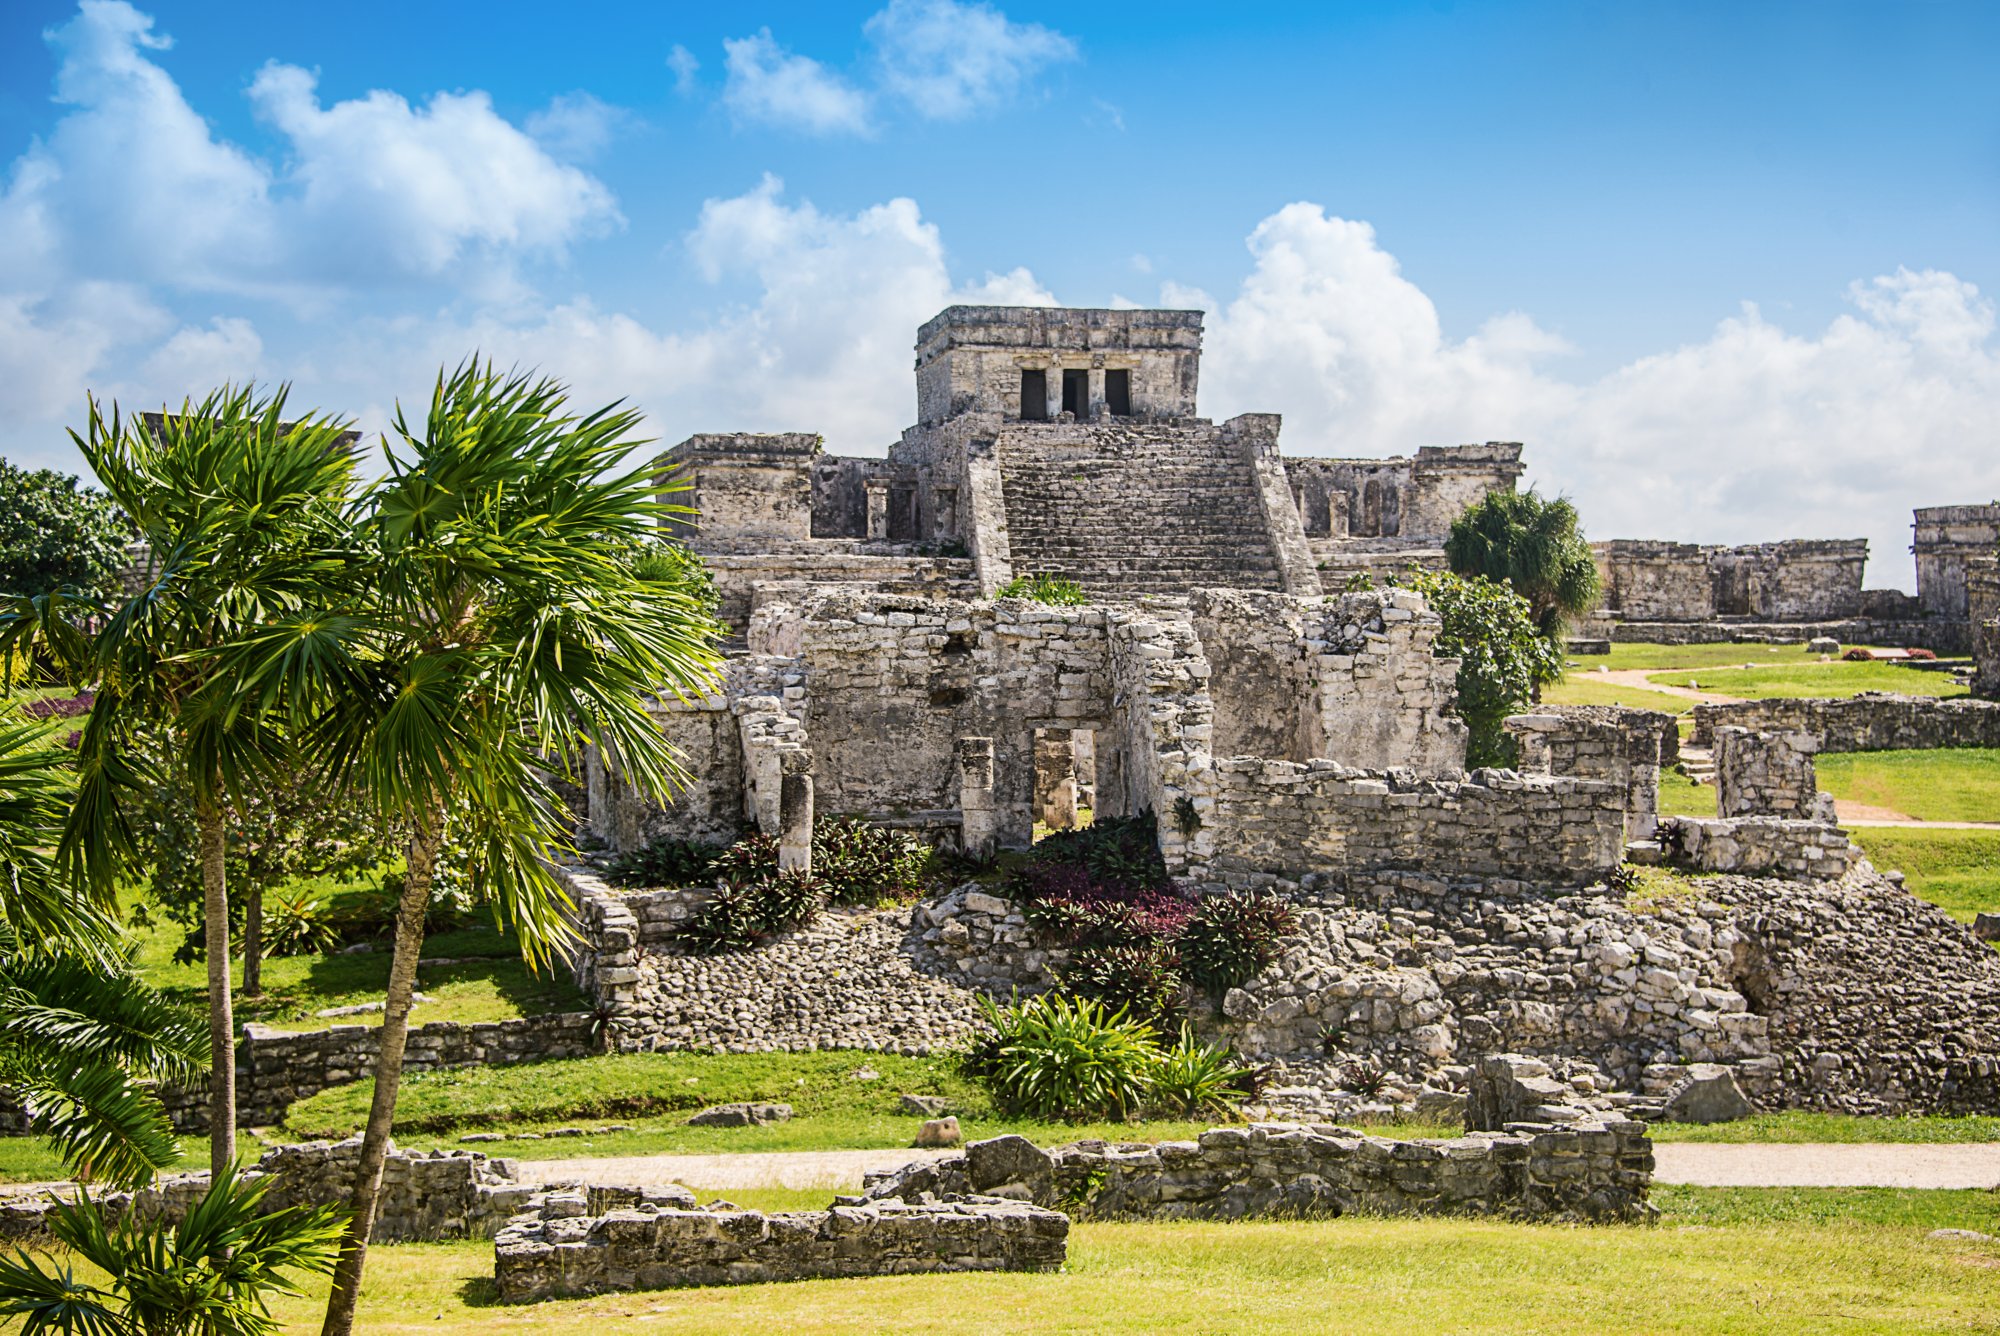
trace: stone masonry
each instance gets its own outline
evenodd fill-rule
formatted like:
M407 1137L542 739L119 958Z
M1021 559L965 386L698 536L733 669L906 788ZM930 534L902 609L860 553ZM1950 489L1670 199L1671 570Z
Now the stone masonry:
M1835 820L1833 799L1818 791L1813 758L1818 749L1816 739L1809 732L1763 732L1737 727L1720 727L1712 732L1719 817L1766 816L1830 824Z

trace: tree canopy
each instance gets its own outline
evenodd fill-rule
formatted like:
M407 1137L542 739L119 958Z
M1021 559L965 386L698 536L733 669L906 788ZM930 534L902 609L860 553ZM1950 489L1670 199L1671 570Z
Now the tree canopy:
M1453 524L1444 548L1453 573L1505 582L1527 601L1540 634L1559 641L1570 623L1594 610L1600 596L1600 577L1573 503L1564 497L1544 498L1532 489L1525 492L1493 492L1462 513Z
M126 520L109 495L82 485L78 478L46 469L30 471L0 458L0 595L37 595L65 586L100 593L112 587L122 566L130 533Z
M1563 664L1562 650L1539 630L1528 601L1506 585L1479 576L1467 577L1443 572L1417 571L1404 584L1422 594L1444 623L1433 645L1438 656L1458 658L1458 712L1469 728L1468 765L1510 765L1514 757L1501 721L1530 703L1538 687L1559 677Z

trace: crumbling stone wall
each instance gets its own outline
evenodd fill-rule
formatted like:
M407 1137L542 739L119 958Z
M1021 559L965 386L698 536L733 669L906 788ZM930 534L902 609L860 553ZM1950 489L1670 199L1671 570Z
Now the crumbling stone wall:
M1708 745L1723 727L1738 727L1761 732L1801 732L1811 735L1821 753L1950 748L2000 748L2000 702L1870 692L1847 698L1774 699L1694 706L1691 740L1697 745Z
M1640 540L1616 540L1591 544L1603 585L1603 613L1635 621L1699 621L1735 617L1772 621L1844 619L1861 615L1863 601L1862 580L1867 554L1867 540L1798 540L1733 547Z
M717 1207L698 1209L631 1194L634 1204L592 1214L583 1190L545 1194L536 1208L511 1220L495 1240L495 1280L502 1301L519 1302L613 1291L950 1272L1059 1270L1065 1261L1069 1218L1058 1212L1019 1201L974 1197L925 1202L893 1200L837 1204L825 1211L772 1213Z
M677 488L664 494L662 500L697 511L697 515L671 517L665 523L678 537L693 538L709 532L732 539L799 540L810 538L812 530L811 466L821 442L814 434L709 433L693 435L659 456L663 484Z
M1728 818L1671 817L1661 820L1659 839L1669 863L1689 871L1728 873L1802 881L1832 881L1841 879L1864 860L1861 852L1831 820L1785 818L1773 816L1741 816Z
M1677 749L1678 734L1674 717L1663 712L1620 707L1554 706L1504 719L1504 727L1516 743L1522 773L1559 775L1605 780L1622 786L1625 793L1625 832L1628 840L1651 840L1657 820L1659 776L1669 742Z
M1643 1123L1613 1119L1558 1125L1518 1123L1503 1131L1445 1140L1392 1141L1329 1125L1266 1124L1210 1129L1196 1140L1132 1145L1087 1140L1044 1152L1017 1135L970 1144L964 1154L866 1177L864 1191L869 1200L889 1201L987 1191L1063 1207L1084 1220L1223 1220L1253 1218L1329 1218L1360 1212L1379 1215L1488 1215L1527 1220L1609 1221L1649 1219L1647 1198L1654 1163Z
M1491 492L1513 490L1523 470L1519 443L1488 442L1483 444L1420 448L1416 456L1376 459L1292 458L1284 463L1307 536L1323 538L1397 538L1434 544L1443 540L1457 516Z
M467 1151L402 1152L391 1147L385 1162L371 1242L380 1243L424 1242L490 1236L537 1191L516 1179L516 1162ZM242 1182L271 1182L262 1203L270 1212L297 1205L341 1205L351 1193L361 1142L359 1137L336 1143L316 1141L272 1148L240 1176ZM170 1175L137 1192L92 1192L114 1220L128 1213L165 1225L177 1223L208 1192L209 1174ZM48 1246L47 1215L52 1200L71 1197L73 1184L0 1199L0 1240L18 1246Z
M1973 564L2000 551L2000 502L1987 504L1931 507L1915 509L1913 544L1919 601L1931 614L1960 621L1971 616L1971 596L1968 586L1968 571Z
M1108 414L1106 371L1124 371L1129 383L1131 417L1186 418L1195 414L1203 314L1197 311L961 306L947 307L917 330L916 365L919 423L933 425L966 413L987 413L1008 421L1022 418L1024 370L1042 372L1044 419L1054 421L1064 412L1063 371L1084 373L1086 417Z
M1206 862L1193 871L1198 880L1234 887L1297 882L1316 873L1362 873L1396 869L1432 871L1444 876L1491 875L1574 885L1600 877L1620 862L1624 850L1625 788L1607 781L1481 770L1465 780L1421 780L1393 771L1382 774L1352 770L1330 761L1288 762L1233 758L1214 762L1215 813Z
M239 1127L279 1124L291 1104L328 1088L369 1077L379 1050L380 1030L377 1026L339 1025L316 1031L289 1031L247 1021L237 1046L237 1114ZM477 1066L492 1066L585 1056L597 1050L589 1012L547 1014L492 1022L435 1021L409 1029L404 1066L406 1072ZM185 1132L206 1132L208 1126L209 1096L205 1079L186 1087L163 1087L160 1093L176 1129Z
M1814 735L1803 731L1779 732L1756 731L1739 727L1721 727L1713 731L1718 815L1725 818L1765 816L1832 824L1835 818L1833 798L1818 791L1813 757L1818 749Z
M1423 775L1455 775L1463 771L1466 732L1454 713L1456 660L1435 658L1431 647L1441 624L1417 595L1399 589L1333 596L1322 603L1241 590L1202 589L1190 593L1191 619L1208 665L1215 715L1211 749L1216 756L1247 756L1300 761L1322 757L1363 768L1405 767Z

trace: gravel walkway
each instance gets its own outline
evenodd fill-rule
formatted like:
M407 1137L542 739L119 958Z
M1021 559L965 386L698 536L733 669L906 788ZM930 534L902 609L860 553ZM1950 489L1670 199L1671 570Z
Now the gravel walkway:
M2000 1188L2000 1143L1929 1145L1863 1144L1728 1144L1668 1143L1655 1145L1658 1183L1712 1186L1871 1186L1914 1188ZM763 1187L855 1189L866 1170L892 1168L920 1159L936 1158L951 1152L891 1149L706 1155L670 1155L519 1162L523 1178L536 1182L680 1183L702 1190Z

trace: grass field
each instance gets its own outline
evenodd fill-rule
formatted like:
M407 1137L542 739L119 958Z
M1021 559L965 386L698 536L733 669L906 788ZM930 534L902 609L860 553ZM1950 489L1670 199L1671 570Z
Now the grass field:
M1649 680L1660 684L1694 688L1743 699L1841 697L1873 691L1946 697L1967 695L1967 690L1948 673L1919 670L1881 662L1839 662L1750 667L1719 667L1690 671L1649 673ZM1763 662L1759 658L1747 657L1737 662Z
M1804 643L1780 645L1739 642L1712 642L1688 645L1670 645L1619 642L1612 644L1610 655L1577 657L1573 660L1587 669L1602 664L1612 670L1735 667L1748 663L1786 665L1818 664L1822 656L1807 652Z
M1658 795L1658 813L1663 816L1714 817L1717 813L1716 791L1712 784L1696 785L1684 775L1672 770L1662 770Z
M1978 912L2000 912L2000 831L1949 829L1907 830L1890 827L1854 828L1849 834L1879 870L1902 870L1911 892L1947 910L1962 921L1970 922Z
M1815 758L1820 787L1841 799L1887 808L1923 821L2000 821L2000 751L1977 749L1940 749L1936 750L1824 754Z
M1587 672L1573 669L1561 680L1543 689L1543 699L1547 704L1633 707L1663 711L1670 714L1684 715L1697 703L1689 699L1643 688L1598 680Z
M418 990L435 1001L419 1003L413 1014L413 1025L435 1020L488 1021L587 1007L582 996L565 974L534 972L522 961L516 939L483 924L428 937L423 952L424 960L460 959L468 963L419 968ZM258 1021L288 1029L313 1030L340 1024L379 1024L380 1012L335 1018L317 1017L320 1010L382 1000L386 987L391 956L385 945L371 953L268 957L262 967L264 992L261 998L234 997L237 1022ZM155 926L132 928L141 977L170 996L205 1012L207 991L205 962L176 963L172 957L185 936L185 927L154 912ZM306 883L329 897L353 888L353 882ZM241 989L241 958L234 965L234 981Z
M1599 1336L1606 1333L1911 1333L1991 1330L2000 1295L2000 1250L1994 1244L1927 1239L1933 1227L2000 1230L1994 1193L1875 1190L1666 1189L1654 1194L1663 1216L1655 1226L1562 1227L1463 1220L1339 1220L1197 1224L1080 1224L1071 1231L1068 1266L1059 1274L918 1276L624 1294L514 1308L493 1301L490 1242L372 1248L359 1326L370 1333L601 1333L605 1331L970 1332L1548 1333L1552 1336ZM312 1329L324 1294L323 1282L274 1309L289 1329ZM810 1207L812 1194L741 1192L729 1199L763 1209Z

